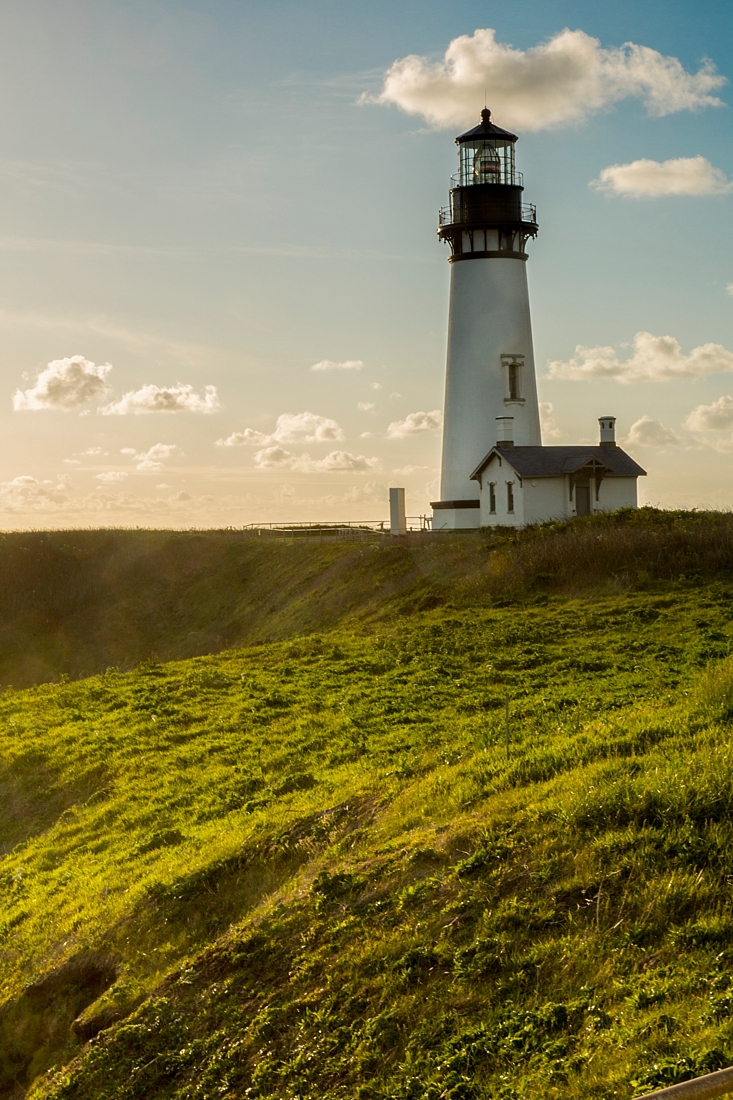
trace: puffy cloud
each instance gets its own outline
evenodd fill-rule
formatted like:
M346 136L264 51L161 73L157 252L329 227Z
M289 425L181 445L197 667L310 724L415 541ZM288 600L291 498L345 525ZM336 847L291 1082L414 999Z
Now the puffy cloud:
M33 528L38 526L38 516L43 516L43 526L68 526L70 521L95 524L121 522L132 523L140 522L178 526L184 516L193 521L203 516L206 525L226 523L233 510L242 508L242 501L236 498L223 498L217 501L208 496L194 497L186 493L178 493L167 496L139 496L128 492L112 491L103 483L98 485L92 493L75 496L67 483L39 479L29 476L20 476L0 484L0 513L13 518L13 525Z
M375 408L375 404L372 402L358 402L357 407L360 411L367 412L372 410Z
M158 470L162 468L163 462L180 453L179 448L175 445L169 445L160 443L151 447L148 451L135 454L134 459L137 470Z
M700 404L688 416L685 421L685 427L693 431L718 431L733 428L733 397L724 394L716 401L709 405Z
M720 169L716 168L702 155L688 158L678 158L660 162L645 158L626 164L613 165L603 169L598 179L591 182L589 186L607 194L635 198L670 196L689 196L723 194L733 190L733 184Z
M729 283L726 287L727 293L732 296L733 296L733 283Z
M379 467L379 459L356 455L343 451L333 451L321 459L314 459L307 453L296 455L280 446L272 446L255 453L254 458L255 467L261 470L280 469L310 473L315 472L362 472Z
M221 447L228 447L252 445L253 446L261 446L274 438L253 429L248 428L243 432L235 432L225 438L217 440L215 445Z
M632 425L625 442L631 446L654 447L664 447L679 444L681 441L678 435L671 429L667 427L660 421L644 415Z
M218 398L216 387L212 385L206 386L203 395L196 393L190 384L181 384L164 388L153 384L148 384L137 390L127 392L118 400L98 410L102 415L133 415L160 412L170 413L183 411L208 414L219 411L221 407Z
M104 483L111 483L124 481L128 476L127 472L119 471L108 471L110 472L105 472L95 475L96 479Z
M541 429L544 436L554 438L558 438L562 435L562 431L558 427L554 418L554 408L552 403L548 402L539 402L539 408L541 425Z
M0 511L15 513L20 512L55 511L67 502L67 485L47 480L39 481L31 476L19 476L9 481L0 483Z
M325 472L359 472L377 468L380 464L377 458L369 458L344 451L333 451L323 459L316 462L313 468Z
M108 391L106 377L112 368L110 364L96 365L79 354L69 358L54 360L38 375L34 386L24 391L17 390L13 397L13 406L15 411L52 409L66 411L82 408L92 400L99 399Z
M497 42L494 29L485 28L452 40L442 60L432 63L428 58L412 55L395 61L386 74L380 95L363 97L363 101L397 105L407 113L421 115L434 127L470 126L486 96L500 124L529 132L579 121L627 97L642 98L650 115L662 116L679 111L722 105L721 100L710 93L727 82L708 60L694 73L687 72L678 59L630 42L619 48L602 48L598 40L579 30L564 30L539 45L525 51Z
M342 370L361 370L364 366L363 361L359 360L333 361L326 359L312 365L310 370L314 372L326 372Z
M376 481L368 481L361 484L355 485L348 489L344 494L342 500L348 503L371 503L382 502L386 507L389 497L387 488L383 483Z
M698 378L706 375L733 371L733 353L721 345L709 343L693 349L689 355L683 355L678 341L670 336L655 336L646 332L638 332L634 338L633 353L628 359L621 361L613 347L576 347L576 357L568 361L552 361L548 363L548 377L557 380L581 380L612 378L621 383L648 382L662 382Z
M430 412L421 411L408 414L404 420L396 421L389 424L387 431L388 438L395 439L401 439L422 432L436 430L442 426L442 413L437 409Z
M283 413L278 417L274 432L270 435L249 428L241 432L232 433L229 437L216 441L216 446L264 446L281 443L296 444L330 442L339 442L345 439L344 432L334 420L306 411L298 414Z

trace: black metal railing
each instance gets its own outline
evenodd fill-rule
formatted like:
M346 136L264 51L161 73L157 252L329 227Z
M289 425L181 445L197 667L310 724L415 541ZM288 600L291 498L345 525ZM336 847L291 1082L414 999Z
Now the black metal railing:
M502 167L494 180L484 178L478 179L474 178L473 173L468 173L464 174L460 172L451 176L451 187L454 188L460 187L493 184L511 185L523 187L523 173L515 170L509 171Z
M455 208L451 205L439 209L439 227L455 224L459 224L465 220L462 205L456 204ZM521 206L521 221L537 225L536 204L523 203Z

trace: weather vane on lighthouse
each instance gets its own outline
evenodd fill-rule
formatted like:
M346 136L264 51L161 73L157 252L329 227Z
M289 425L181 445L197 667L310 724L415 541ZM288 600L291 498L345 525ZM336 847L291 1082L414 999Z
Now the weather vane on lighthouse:
M522 203L524 177L515 168L516 135L493 124L488 108L481 110L481 123L455 139L459 153L459 172L452 179L449 206L440 211L438 236L450 245L451 274L440 500L433 502L433 529L463 529L484 526L522 526L526 523L636 505L636 478L645 472L615 444L615 417L601 419L601 440L598 446L542 447L527 279L527 242L538 234L535 206Z

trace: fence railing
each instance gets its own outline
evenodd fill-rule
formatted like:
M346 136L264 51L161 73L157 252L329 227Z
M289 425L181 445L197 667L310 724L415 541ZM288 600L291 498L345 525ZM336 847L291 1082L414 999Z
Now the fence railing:
M439 208L439 226L457 224L463 221L462 207L456 204L456 207L450 206ZM521 206L521 221L537 225L536 204L523 203Z
M636 1098L636 1100L711 1100L715 1098L725 1096L733 1092L733 1066L662 1089Z
M303 521L272 523L252 523L244 526L242 530L262 536L317 539L333 538L357 540L390 535L390 520L369 520L367 521L347 521L337 522ZM430 531L431 517L422 515L415 517L407 517L408 532Z

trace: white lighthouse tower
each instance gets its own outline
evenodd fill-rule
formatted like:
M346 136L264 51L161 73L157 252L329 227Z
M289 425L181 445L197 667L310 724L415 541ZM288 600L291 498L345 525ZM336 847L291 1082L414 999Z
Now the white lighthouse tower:
M538 231L535 207L522 204L522 174L516 171L514 153L517 136L492 124L490 110L481 111L481 123L456 139L459 150L459 170L450 192L450 206L440 212L439 238L450 243L451 279L440 500L433 503L433 529L462 529L480 526L479 484L470 477L478 464L497 442L497 418L504 418L516 446L541 446L541 439L526 269L526 244Z

